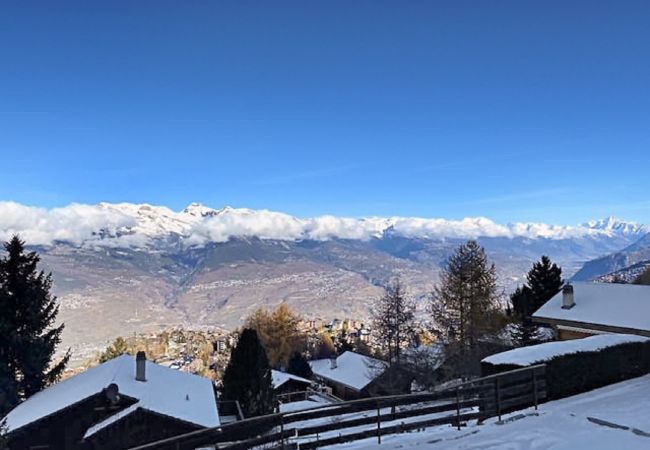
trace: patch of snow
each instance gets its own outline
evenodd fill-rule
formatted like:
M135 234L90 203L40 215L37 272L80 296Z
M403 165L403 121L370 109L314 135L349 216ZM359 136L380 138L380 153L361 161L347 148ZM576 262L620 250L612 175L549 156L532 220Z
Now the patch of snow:
M280 371L276 370L272 370L272 381L273 387L275 390L290 380L292 380L304 383L311 384L311 380L306 379L295 375Z
M547 361L557 356L582 352L591 352L601 350L605 348L627 343L648 341L649 338L636 335L616 334L602 334L579 339L563 341L549 342L515 349L489 356L481 361L492 365L507 364L521 366L527 366Z
M279 405L280 412L290 412L301 411L316 408L327 405L333 403L318 395L310 396L309 399L300 401L283 403Z
M105 428L142 408L139 402L137 402L132 405L124 409L102 421L94 425L87 430L84 436L84 440Z

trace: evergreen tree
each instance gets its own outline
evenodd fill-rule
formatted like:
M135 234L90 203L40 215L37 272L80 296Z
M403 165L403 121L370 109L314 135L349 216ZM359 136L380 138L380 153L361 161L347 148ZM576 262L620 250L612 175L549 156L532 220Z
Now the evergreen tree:
M254 329L246 328L242 332L236 345L232 351L230 360L223 377L223 393L224 399L238 401L243 412L246 417L258 416L272 413L275 405L272 381L271 371L266 353Z
M563 283L561 275L561 268L551 261L548 256L542 256L539 262L534 263L526 277L527 284L519 288L511 295L515 324L515 331L513 336L518 346L528 346L538 342L537 336L539 328L532 320L532 315L542 306L562 289Z
M533 296L532 291L528 286L524 285L523 287L518 287L510 297L512 305L512 311L514 318L514 329L512 336L516 346L520 347L532 345L538 342L537 335L538 328L532 321L531 316L534 312L533 305Z
M447 342L457 344L460 354L477 349L480 337L495 330L494 316L499 307L496 283L497 278L495 266L489 263L484 249L475 240L471 240L461 245L450 257L446 268L442 270L440 281L433 291L431 307L437 334Z
M561 290L564 283L562 279L562 272L561 268L551 261L549 257L544 255L539 262L534 263L527 275L527 284L530 289L532 295L531 299L532 303L530 307L529 315L531 315Z
M52 361L56 346L60 343L63 325L55 326L58 309L57 298L51 295L52 276L38 270L39 256L34 252L26 252L22 241L15 235L5 246L6 255L0 262L0 291L2 291L0 310L0 326L3 337L0 343L1 365L0 372L9 372L9 384L15 383L15 392L10 385L9 401L24 400L58 379L68 362L69 353L53 366Z
M127 341L123 337L119 336L113 342L104 352L100 355L99 362L102 363L127 353L131 353Z
M4 417L13 407L19 403L19 398L17 376L14 369L15 365L12 351L16 341L15 330L16 330L15 317L10 308L10 299L7 293L4 289L0 289L0 417ZM0 278L0 286L2 286L2 278ZM0 271L0 277L4 276Z
M407 298L405 290L399 279L395 279L385 289L384 295L376 301L371 312L372 325L376 340L380 343L387 353L389 364L400 364L401 349L413 342L415 335L415 305L413 301Z
M308 362L304 356L300 352L295 352L289 361L288 365L287 372L294 375L305 378L310 378L313 374L312 370Z

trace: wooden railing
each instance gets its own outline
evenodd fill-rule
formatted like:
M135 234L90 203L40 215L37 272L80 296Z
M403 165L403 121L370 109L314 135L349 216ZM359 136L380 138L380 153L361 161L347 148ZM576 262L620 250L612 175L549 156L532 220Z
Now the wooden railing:
M198 447L212 447L216 449L243 450L263 445L267 448L290 449L313 449L324 446L374 437L381 443L382 436L446 424L460 428L471 420L481 421L491 417L498 417L507 412L531 406L535 407L546 398L545 365L537 365L481 378L437 392L422 393L370 398L322 406L310 410L273 414L244 420L219 427L201 430L133 448L129 450L193 450Z

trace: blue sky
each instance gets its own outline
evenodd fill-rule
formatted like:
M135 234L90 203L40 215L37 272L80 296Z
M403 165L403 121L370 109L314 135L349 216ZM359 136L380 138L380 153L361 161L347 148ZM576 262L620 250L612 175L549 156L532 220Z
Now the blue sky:
M217 207L226 205L280 210L297 215L410 215L453 218L482 215L501 222L534 220L570 224L611 214L650 223L650 26L650 2L497 1L493 2L372 1L264 2L175 1L47 2L4 1L0 5L0 199L49 207L75 202L126 201L164 204L178 210L193 200Z

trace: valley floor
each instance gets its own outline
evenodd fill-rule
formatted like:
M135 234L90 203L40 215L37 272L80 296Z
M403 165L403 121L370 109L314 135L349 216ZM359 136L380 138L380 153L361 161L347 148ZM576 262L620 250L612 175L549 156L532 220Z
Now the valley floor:
M451 427L437 427L420 432L382 437L382 445L377 444L376 439L369 439L348 444L326 447L332 450L381 450L419 448L430 448L434 450L464 449L537 450L566 450L587 449L591 450L640 449L650 449L650 375L638 378L568 398L540 405L538 412L531 409L516 412L503 417L502 424L493 418L482 425L473 424L459 431Z

